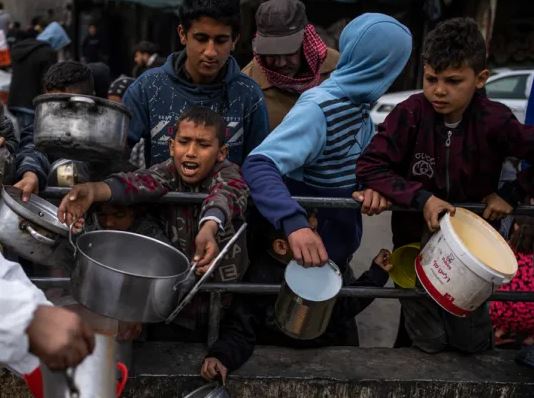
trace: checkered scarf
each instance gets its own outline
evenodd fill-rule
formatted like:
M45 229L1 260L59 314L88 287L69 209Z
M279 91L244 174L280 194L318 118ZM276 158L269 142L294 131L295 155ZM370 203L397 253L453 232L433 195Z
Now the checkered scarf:
M265 65L260 55L255 53L254 56L256 60L261 67L267 78L270 83L279 88L285 90L300 93L318 85L320 81L320 68L326 58L327 52L327 46L322 40L316 32L313 25L309 24L305 27L305 31L302 46L305 61L307 65L307 71L294 77L288 77L271 70Z

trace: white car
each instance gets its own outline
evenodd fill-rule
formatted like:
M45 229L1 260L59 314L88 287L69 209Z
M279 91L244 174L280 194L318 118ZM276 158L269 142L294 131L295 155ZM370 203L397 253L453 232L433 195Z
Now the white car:
M524 122L525 118L528 99L534 78L534 69L514 69L503 68L499 69L495 69L485 85L488 98L503 103L509 107L520 122ZM371 118L375 125L382 123L391 110L399 103L405 100L412 95L421 92L421 90L412 90L387 94L379 98L370 113Z

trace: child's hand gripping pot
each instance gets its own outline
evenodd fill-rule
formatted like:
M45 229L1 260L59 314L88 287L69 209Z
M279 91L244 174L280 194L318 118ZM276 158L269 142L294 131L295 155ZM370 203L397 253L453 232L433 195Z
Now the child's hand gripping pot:
M73 186L69 193L63 198L59 207L57 216L58 216L59 221L70 225L74 222L76 228L80 227L78 222L94 202L101 202L108 201L111 197L111 191L108 185L102 181L97 183L86 183Z

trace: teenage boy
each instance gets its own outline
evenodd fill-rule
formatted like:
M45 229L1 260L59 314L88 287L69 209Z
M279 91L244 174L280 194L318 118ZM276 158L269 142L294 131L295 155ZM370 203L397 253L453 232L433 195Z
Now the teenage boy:
M467 18L454 18L439 24L426 38L423 54L424 68L423 93L414 95L397 106L379 127L379 131L357 163L356 173L361 182L376 190L398 205L417 208L423 211L423 216L415 213L393 213L392 226L394 247L425 240L428 235L424 229L434 231L439 228L439 217L445 210L454 215L455 208L449 202L482 202L487 204L483 214L485 219L494 220L509 214L521 195L519 185L510 185L497 193L502 163L507 156L514 156L521 159L534 160L534 127L528 127L518 122L510 110L504 105L491 101L479 92L484 86L489 74L486 64L486 49L485 42L474 20ZM477 352L490 348L492 329L487 307L483 306L466 318L458 318L445 311L430 299L416 300L401 300L406 329L414 345L427 352L438 352L450 347L466 352Z
M215 379L218 373L225 379L228 372L238 369L248 360L257 344L286 346L297 348L307 348L334 345L358 345L357 329L346 327L347 321L354 321L354 317L369 305L374 299L350 298L339 298L333 311L331 321L324 334L316 339L306 341L293 339L280 331L274 320L274 310L275 298L271 296L257 296L252 299L248 297L235 297L232 306L223 319L219 339L210 347L201 367L201 376L208 380ZM280 284L284 278L284 269L293 256L287 239L282 231L275 231L272 226L266 224L262 230L264 247L251 264L244 278L248 282L255 283ZM366 286L381 287L388 281L388 273L392 267L389 261L389 252L383 248L375 258L370 268L357 279L350 281L349 286ZM313 213L308 220L312 231L317 227L317 219Z
M80 218L94 202L107 202L128 205L152 201L171 191L184 192L203 192L209 194L199 210L190 206L164 206L164 215L166 234L174 245L188 256L198 263L199 273L204 273L211 260L218 254L219 243L233 235L235 223L243 222L247 200L248 190L240 174L239 167L226 160L228 149L224 142L226 125L223 118L208 108L194 107L184 112L178 121L175 138L170 140L169 147L171 158L146 170L115 174L105 181L76 185L63 199L58 210L59 220L70 223ZM232 252L216 270L215 279L221 281L236 280L242 276L246 263L245 245L238 241Z
M260 212L277 229L282 229L286 234L293 255L300 264L318 266L324 264L329 257L343 270L358 247L362 233L361 212L355 209L321 209L318 213L318 236L309 228L306 212L296 201L291 198L290 193L311 196L338 197L348 197L360 187L354 175L354 163L371 139L374 128L369 116L370 107L387 89L403 69L410 55L412 38L408 29L393 18L382 14L369 13L356 18L345 27L340 38L340 59L335 71L319 86L304 92L279 126L249 156L243 166L243 174L250 187L253 200ZM373 215L387 208L387 201L371 189L353 194L355 198L363 202L362 212Z
M253 80L241 73L238 64L230 54L238 40L240 24L239 0L184 0L180 12L180 24L177 28L181 43L186 47L183 51L171 54L163 66L148 70L131 85L124 98L124 103L132 113L129 129L129 142L131 146L135 145L141 138L145 138L145 155L147 167L162 162L168 158L167 140L173 137L176 121L185 109L195 105L207 107L224 116L227 126L225 136L228 147L230 161L241 164L247 154L265 138L269 131L267 114L261 90Z
M339 54L336 50L328 48L316 32L312 24L308 23L305 6L300 0L270 0L260 4L255 15L257 30L253 45L254 59L243 69L243 73L254 79L262 89L264 95L269 117L269 123L271 131L278 126L303 92L318 85L328 77L330 73L334 70L339 58Z
M25 201L29 200L31 193L37 193L45 188L49 172L50 164L46 154L36 149L33 140L33 122L24 128L21 132L21 137L19 149L16 154L17 180L15 187L22 189L22 200ZM66 61L55 64L49 68L43 79L43 87L45 93L67 93L92 95L94 92L94 85L92 73L88 67L78 62L72 61Z

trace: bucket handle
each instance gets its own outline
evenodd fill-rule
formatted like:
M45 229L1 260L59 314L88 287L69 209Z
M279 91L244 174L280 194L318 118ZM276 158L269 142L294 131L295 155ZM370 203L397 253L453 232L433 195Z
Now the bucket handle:
M123 363L122 362L118 362L116 366L117 366L117 368L121 374L121 378L116 387L116 397L119 398L122 394L125 388L126 384L128 380L128 370L127 366Z
M77 245L74 243L73 238L73 228L75 224L75 222L74 222L68 226L69 228L68 239L70 244L73 248L74 251L73 256L76 257L77 253Z
M171 313L165 321L166 325L167 324L171 323L176 317L191 300L205 280L210 277L215 268L223 257L225 256L230 248L237 240L245 230L247 226L247 223L243 223L236 233L234 235L226 244L220 252L216 257L211 263L207 271L193 287L190 291L185 297L178 305L175 310Z
M66 381L67 386L69 390L69 397L72 398L79 398L80 396L80 392L75 382L75 375L76 367L71 367L66 369L64 373Z
M56 241L41 234L34 229L28 222L24 221L20 223L19 228L24 231L27 231L33 239L41 243L45 244L49 246L53 246L56 245Z
M92 106L96 106L96 102L92 99L87 97L79 96L73 96L69 98L69 103L77 103L88 104Z

